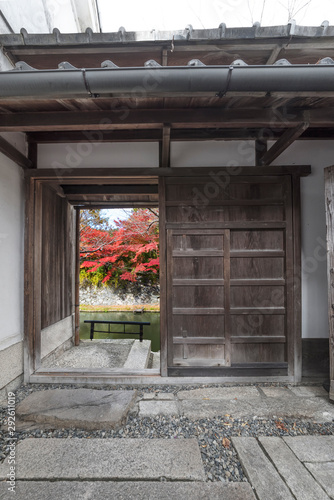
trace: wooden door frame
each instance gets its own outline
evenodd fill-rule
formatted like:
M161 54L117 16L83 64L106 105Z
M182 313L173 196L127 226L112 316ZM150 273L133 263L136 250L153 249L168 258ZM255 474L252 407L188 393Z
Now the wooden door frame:
M56 371L52 374L35 374L39 367L41 332L40 318L41 302L41 268L39 263L41 248L41 187L43 183L59 182L87 183L87 178L92 182L117 177L132 178L150 176L159 178L159 205L161 210L160 215L160 244L161 266L160 274L161 292L161 376L167 377L167 334L166 279L167 272L166 261L166 241L165 230L166 224L165 183L164 178L169 177L201 176L213 172L225 172L231 175L235 175L235 167L222 167L216 168L138 168L74 169L62 170L60 174L56 169L31 169L26 171L25 190L26 197L25 206L25 240L24 259L25 263L24 278L24 377L25 381L43 382L47 381L51 383L64 379L77 381L89 378L90 373L63 371ZM295 328L293 342L294 368L289 371L290 380L300 381L301 377L301 332L300 309L300 271L296 272L300 267L300 213L299 176L308 176L312 169L307 165L260 167L238 167L239 175L265 175L291 175L293 187L293 201L294 263L293 285L296 308L294 319ZM96 379L115 380L119 379L124 380L124 375L111 374L106 378L102 373L100 379L95 373ZM137 379L143 375L135 373L128 375L127 379Z
M326 215L327 237L327 269L328 291L328 309L329 331L329 358L330 372L329 370L330 388L329 395L330 399L334 401L334 237L333 239L334 230L334 166L325 168L325 197Z

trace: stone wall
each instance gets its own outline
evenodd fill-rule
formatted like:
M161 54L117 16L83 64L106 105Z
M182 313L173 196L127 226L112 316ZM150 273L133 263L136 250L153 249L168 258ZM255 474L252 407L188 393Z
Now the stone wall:
M159 304L159 300L160 290L159 286L145 286L129 285L126 289L120 288L114 288L109 286L80 288L80 304L84 305L99 306L120 305Z

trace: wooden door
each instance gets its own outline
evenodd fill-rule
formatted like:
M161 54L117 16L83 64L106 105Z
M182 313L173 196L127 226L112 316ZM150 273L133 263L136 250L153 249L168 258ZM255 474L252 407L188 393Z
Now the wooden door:
M169 366L194 366L201 367L214 366L218 367L230 365L230 347L229 340L225 333L229 331L227 323L228 319L229 299L229 230L198 228L196 229L168 229L167 244L168 259L167 264L168 274L167 278L168 296L168 329L170 333L169 360Z
M298 205L293 213L292 176L229 176L226 183L213 183L206 177L195 177L191 178L171 177L164 181L164 212L162 217L166 231L167 262L166 267L166 316L168 353L167 360L167 371L169 375L205 376L242 375L246 376L279 375L289 375L299 379L301 365L295 361L301 358L300 341L300 296L298 257L298 231L294 230L294 219L298 224ZM210 172L211 178L217 178L216 173Z

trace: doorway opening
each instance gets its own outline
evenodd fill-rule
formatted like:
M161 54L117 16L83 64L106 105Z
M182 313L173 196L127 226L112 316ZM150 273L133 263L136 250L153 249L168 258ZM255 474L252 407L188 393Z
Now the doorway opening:
M77 328L74 345L57 356L50 357L41 364L45 368L63 368L138 370L160 370L160 300L159 265L159 207L134 207L133 208L77 209L78 235L78 245L76 272L76 296L79 300L76 307L76 318Z

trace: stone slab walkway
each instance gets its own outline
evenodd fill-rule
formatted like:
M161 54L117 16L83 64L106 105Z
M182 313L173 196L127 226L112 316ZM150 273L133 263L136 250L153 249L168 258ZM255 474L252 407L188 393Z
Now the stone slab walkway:
M329 500L334 498L334 478L333 474L334 468L334 436L307 436L282 438L272 437L247 438L241 437L233 437L232 442L236 449L245 472L256 493L259 500L319 500Z
M176 440L166 439L82 439L78 438L68 439L27 438L16 446L16 479L21 480L77 480L81 479L90 480L159 480L163 478L167 480L192 481L204 481L205 475L198 444L196 439L180 439ZM0 480L5 479L9 470L6 461L0 465Z
M43 482L27 481L18 481L15 495L9 496L4 483L0 483L0 500L6 500L15 496L15 500L72 500L76 499L95 500L171 500L256 500L249 483L232 483L228 484L218 483L198 483L174 482L149 482L145 481L115 482L86 481L82 482L74 481Z
M185 391L179 391L175 396L168 393L146 394L139 403L139 413L140 417L162 415L180 415L190 418L212 418L226 414L239 418L251 416L259 418L298 418L311 419L316 422L332 422L334 418L334 405L328 401L328 393L321 387L261 387L247 386L239 387L216 387L201 388Z

